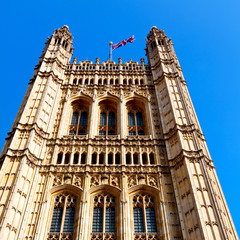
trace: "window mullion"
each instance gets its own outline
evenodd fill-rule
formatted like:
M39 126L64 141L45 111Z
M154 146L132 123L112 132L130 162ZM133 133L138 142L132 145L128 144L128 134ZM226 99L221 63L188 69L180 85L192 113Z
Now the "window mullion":
M106 195L104 198L103 212L103 229L102 227L103 231L103 240L104 238L105 228L105 224L106 210Z
M107 111L106 114L106 135L108 135L108 123L109 115L109 111Z
M77 128L76 135L78 135L79 127L81 116L82 111L79 111L79 115L77 124Z
M144 219L143 218L144 222L144 227L146 238L147 240L147 225L146 212L146 208L143 200L143 217ZM146 199L142 199L144 200Z
M63 231L64 222L65 218L66 211L67 199L66 198L68 197L65 197L64 205L63 210L62 219L60 231L60 240L61 238L61 234Z
M138 129L136 116L136 112L134 112L134 117L135 127L136 131L135 129L136 133L137 136L138 134L138 130L137 132Z

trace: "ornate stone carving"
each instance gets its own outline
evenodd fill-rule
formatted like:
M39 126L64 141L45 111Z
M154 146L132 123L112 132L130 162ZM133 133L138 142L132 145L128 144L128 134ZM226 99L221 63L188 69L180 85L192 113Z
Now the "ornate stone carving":
M100 175L95 175L91 177L90 183L90 187L97 186L95 185L108 184L116 187L120 187L120 180L118 175L102 174Z
M148 176L144 174L136 175L137 174L128 176L128 188L129 188L136 185L145 184L155 187L157 187L157 176L153 176L153 175Z

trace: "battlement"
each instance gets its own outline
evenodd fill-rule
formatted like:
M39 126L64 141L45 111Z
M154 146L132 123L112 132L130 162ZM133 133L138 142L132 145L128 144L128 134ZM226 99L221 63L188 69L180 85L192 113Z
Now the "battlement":
M124 63L122 63L122 58L119 58L117 63L114 61L109 61L111 60L105 61L104 60L101 64L99 58L96 58L96 62L94 64L93 61L88 61L87 59L84 61L79 61L78 65L77 62L77 58L74 58L73 62L72 64L68 64L67 67L68 70L94 70L101 70L114 71L118 70L125 71L129 70L132 71L148 71L150 70L150 66L145 64L145 62L143 58L140 59L141 63L140 65L137 61L132 61L132 58L131 60Z

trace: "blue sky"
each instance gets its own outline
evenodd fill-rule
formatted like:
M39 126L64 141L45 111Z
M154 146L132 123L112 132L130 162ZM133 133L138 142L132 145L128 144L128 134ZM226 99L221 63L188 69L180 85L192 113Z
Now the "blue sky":
M81 60L88 59L95 62L96 57L100 57L100 61L107 60L109 52L108 41L118 42L135 34L136 41L114 51L114 60L121 56L126 62L131 58L135 61L140 61L140 57L145 57L145 38L153 25L164 30L167 35L172 38L176 52L183 70L195 108L213 160L232 216L238 232L240 232L240 208L238 203L240 198L239 175L240 164L239 157L240 141L239 134L240 126L239 122L240 114L240 83L239 79L240 53L240 0L229 0L175 1L147 0L87 1L26 1L5 1L1 4L2 10L0 17L2 35L0 39L1 53L1 74L0 103L1 117L0 148L1 148L17 112L36 64L44 46L47 37L51 35L55 29L67 24L74 38L74 56Z

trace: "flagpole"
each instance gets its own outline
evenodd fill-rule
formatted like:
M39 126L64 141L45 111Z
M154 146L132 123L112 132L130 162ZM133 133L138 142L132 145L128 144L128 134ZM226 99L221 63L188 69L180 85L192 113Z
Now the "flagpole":
M110 41L109 44L110 47L109 60L112 61L112 48L113 42Z

